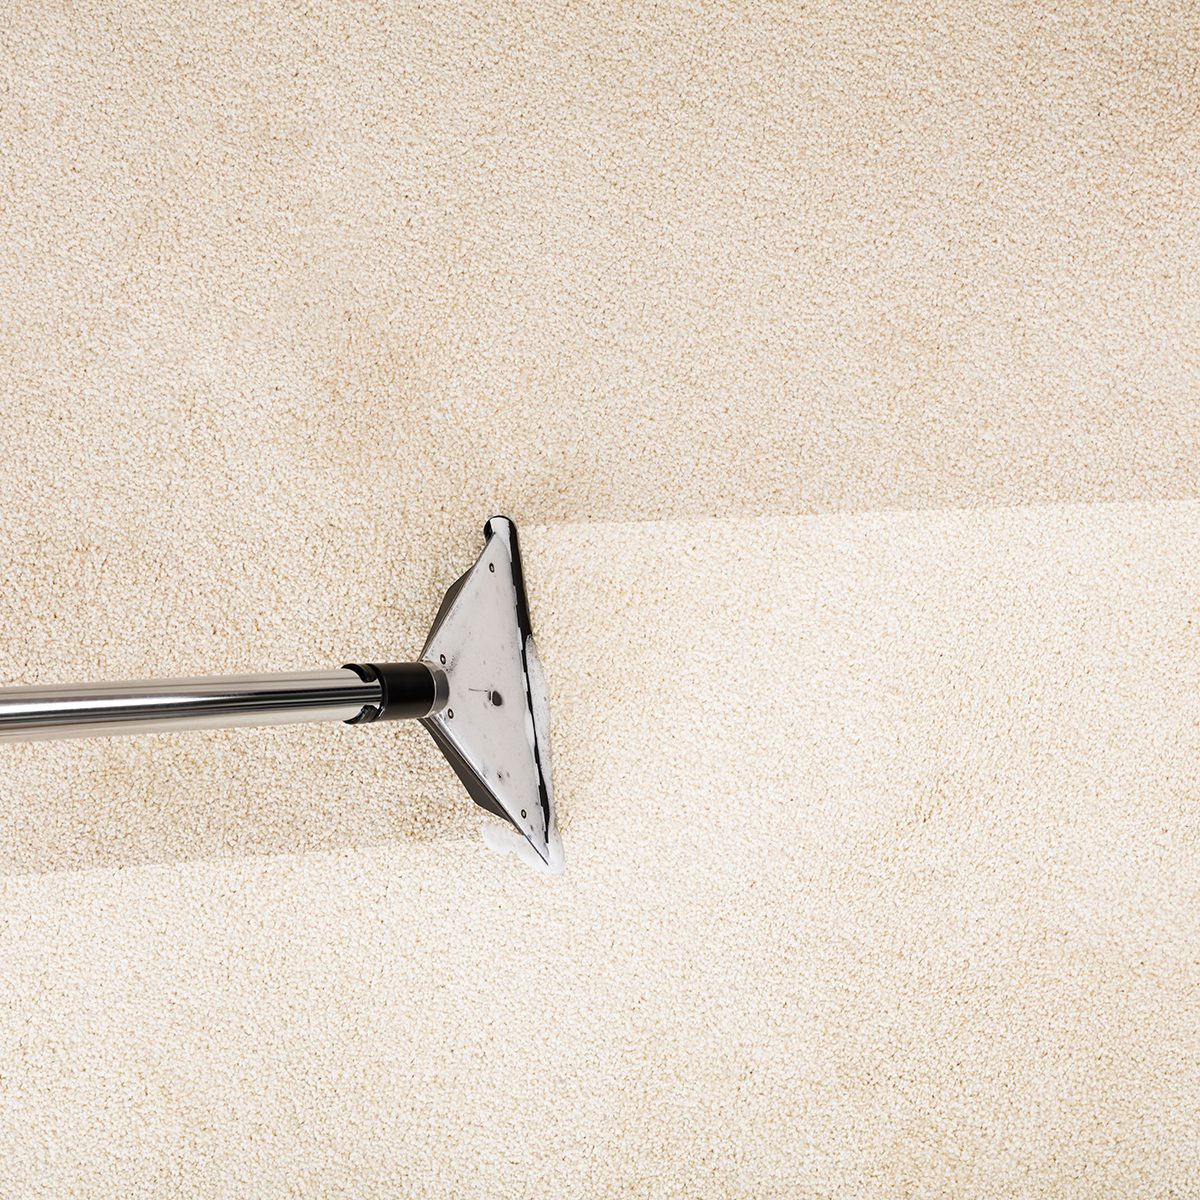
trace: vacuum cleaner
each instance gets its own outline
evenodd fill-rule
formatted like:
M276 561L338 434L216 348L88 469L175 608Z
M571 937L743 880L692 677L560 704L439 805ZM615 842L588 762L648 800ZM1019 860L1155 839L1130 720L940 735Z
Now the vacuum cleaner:
M485 827L485 838L495 849L508 850L543 870L560 871L563 851L556 827L549 755L549 715L546 684L533 639L516 530L510 519L496 516L485 525L483 550L474 565L448 589L419 658L410 662L349 663L336 670L218 676L61 686L0 688L0 741L24 741L218 727L336 721L373 730L397 719L417 719L424 725L475 803L506 824L499 829Z

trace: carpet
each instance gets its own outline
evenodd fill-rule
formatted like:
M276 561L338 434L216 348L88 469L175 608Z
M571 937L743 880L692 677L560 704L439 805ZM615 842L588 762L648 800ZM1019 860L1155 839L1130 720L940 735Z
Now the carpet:
M484 849L474 809L421 729L313 726L0 747L0 1196L1181 1196L1200 1192L1200 699L1200 17L1190 4L1069 5L254 5L222 2L186 9L123 3L17 7L0 28L0 681L7 683L320 667L414 653L444 588L474 556L486 516L506 511L521 527L534 624L548 675L566 874L548 880Z

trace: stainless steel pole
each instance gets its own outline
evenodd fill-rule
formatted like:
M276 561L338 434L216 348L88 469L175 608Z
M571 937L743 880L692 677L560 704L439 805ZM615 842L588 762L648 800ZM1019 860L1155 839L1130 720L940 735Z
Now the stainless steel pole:
M339 670L204 677L112 683L0 688L0 741L24 741L202 728L355 719L366 712L371 718L381 706L383 686L378 678L364 678L357 670Z
M370 728L399 720L418 720L425 726L472 798L482 808L506 821L524 838L542 863L561 868L561 847L555 827L548 750L548 691L533 639L516 530L509 519L495 516L486 524L484 548L473 566L448 589L418 661L348 662L337 670L0 688L0 742L298 722L339 721Z

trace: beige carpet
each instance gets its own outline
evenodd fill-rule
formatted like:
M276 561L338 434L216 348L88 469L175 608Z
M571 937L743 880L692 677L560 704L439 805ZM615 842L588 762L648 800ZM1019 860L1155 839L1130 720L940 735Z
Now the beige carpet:
M473 556L485 516L506 510L522 525L535 623L550 679L566 875L547 880L483 849L476 815L421 730L317 727L0 747L0 1196L1198 1196L1200 1187L1200 11L1193 5L771 5L12 6L0 28L0 683L329 665L416 650L442 589Z

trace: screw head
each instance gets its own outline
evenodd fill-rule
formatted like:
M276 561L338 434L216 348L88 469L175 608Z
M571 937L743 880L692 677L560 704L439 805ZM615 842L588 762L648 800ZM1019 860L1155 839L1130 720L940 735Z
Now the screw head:
M447 709L447 715L448 719L453 719L454 715L453 709Z

